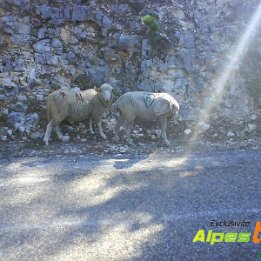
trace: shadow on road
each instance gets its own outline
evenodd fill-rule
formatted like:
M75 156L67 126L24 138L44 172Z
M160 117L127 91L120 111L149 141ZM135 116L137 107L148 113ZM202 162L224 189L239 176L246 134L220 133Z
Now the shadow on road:
M118 159L87 160L65 162L61 160L52 161L38 160L22 163L16 168L11 164L4 167L10 176L4 178L5 185L1 193L2 205L0 212L2 221L0 228L3 239L0 244L5 259L17 251L21 258L28 258L32 254L39 257L63 259L67 257L89 260L95 260L104 258L112 260L194 260L191 255L200 257L200 260L219 260L223 258L234 256L245 258L254 256L257 249L250 244L229 244L221 243L214 246L202 243L192 244L192 240L198 229L211 230L210 223L211 219L256 220L258 214L247 211L260 205L260 190L258 191L256 176L258 165L242 162L242 157L229 164L222 164L222 159L218 157L207 158L188 156L177 158L150 159L144 156L136 159ZM22 174L34 177L31 183L11 183ZM35 175L47 178L39 181ZM254 221L248 230L253 231ZM220 228L219 231L227 231L229 228Z

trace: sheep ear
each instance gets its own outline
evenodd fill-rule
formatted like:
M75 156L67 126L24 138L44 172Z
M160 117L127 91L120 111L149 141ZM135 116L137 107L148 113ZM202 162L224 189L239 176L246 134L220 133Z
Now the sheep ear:
M166 113L170 111L170 102L168 100L162 99L157 101L156 101L154 109L154 114L155 112L156 116L159 116Z

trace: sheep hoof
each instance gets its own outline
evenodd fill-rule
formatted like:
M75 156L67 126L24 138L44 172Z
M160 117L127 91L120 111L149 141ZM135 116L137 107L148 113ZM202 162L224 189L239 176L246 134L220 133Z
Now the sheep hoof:
M49 144L48 140L44 140L45 146L48 147L49 145Z
M163 142L165 143L164 144L168 147L170 146L170 142L167 140Z
M90 131L91 135L94 135L95 134L94 131Z
M105 140L107 140L107 138L105 134L101 134L101 137Z

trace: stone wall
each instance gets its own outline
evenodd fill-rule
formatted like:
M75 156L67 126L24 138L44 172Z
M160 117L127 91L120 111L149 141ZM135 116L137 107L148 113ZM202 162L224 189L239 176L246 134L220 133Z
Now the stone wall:
M255 0L238 1L228 0L132 0L128 1L120 0L109 1L105 0L1 0L0 5L0 98L1 108L0 117L1 139L5 140L20 134L36 139L42 135L46 122L44 111L46 95L57 88L69 88L78 86L82 89L91 88L106 81L118 89L118 94L131 90L166 91L172 92L181 104L180 120L196 120L201 109L203 99L212 89L211 83L226 64L228 56L246 27L259 1ZM252 63L251 59L244 62L231 80L217 115L240 119L254 110L260 99L256 99L255 90L248 92L248 84L242 71L248 63ZM142 17L148 14L156 16L159 29L154 36L149 35L149 26L142 23ZM252 55L260 55L260 50L256 48Z

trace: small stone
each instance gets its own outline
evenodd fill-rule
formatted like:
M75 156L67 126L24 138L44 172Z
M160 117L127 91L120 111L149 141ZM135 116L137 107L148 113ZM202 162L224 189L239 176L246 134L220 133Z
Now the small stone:
M130 55L134 53L135 49L139 46L139 36L137 35L132 35L120 34L116 33L118 34L114 34L114 46L117 46L117 49L126 50L128 51Z
M18 112L10 112L12 113L8 114L8 122L16 129L21 125L23 125L25 121L25 117L24 113Z
M5 101L7 99L5 95L0 95L0 101Z
M251 120L256 120L257 119L257 115L256 114L252 114L249 118Z
M23 126L19 126L18 129L21 133L24 133L25 131L25 127Z
M202 122L200 122L199 125L203 131L205 131L209 129L210 128L210 124Z
M257 126L256 124L249 124L247 125L250 131L252 131L256 130Z
M37 94L36 96L36 100L41 101L45 100L44 99L44 96L41 94Z
M120 147L120 152L123 153L128 151L128 148L124 147Z
M70 137L66 135L65 134L64 139L65 142L70 140Z
M10 137L11 136L13 132L11 132L13 131L9 129L8 131L7 129L7 133Z
M74 5L73 8L71 17L72 21L84 21L86 20L88 16L87 12L87 8L85 6L79 5Z
M151 139L154 140L156 139L156 135L151 135Z
M74 36L72 35L70 38L70 44L75 45L73 44L78 44L78 39Z
M234 137L236 135L231 131L230 130L227 134L227 137Z
M58 39L54 38L56 39L53 39L51 45L52 43L52 47L57 48L62 48L63 46L62 42Z
M35 132L34 132L29 136L34 140L39 140L43 138L44 134L44 133L37 131Z
M38 123L39 119L39 117L38 113L30 113L32 114L28 114L26 117L26 125L28 129L32 128L34 126Z
M0 110L2 114L8 115L9 112L7 108L4 108Z
M14 111L17 112L26 112L28 110L28 106L27 105L20 102L19 102L15 104L13 108Z
M187 129L184 131L185 135L188 135L192 133L191 129Z
M87 140L86 138L83 138L79 141L84 142L88 141Z
M22 95L19 95L18 97L18 101L22 103L22 102L26 102L27 100L26 96Z
M113 6L112 4L111 11L114 13L119 15L119 14L123 15L128 13L131 12L130 8L128 4L114 4Z
M49 53L51 49L50 46L50 41L51 40L46 39L42 40L33 45L34 49L37 53Z
M76 56L73 52L69 51L69 53L67 55L67 59L71 62L75 60Z
M7 140L7 136L5 135L1 135L1 141L6 141Z

